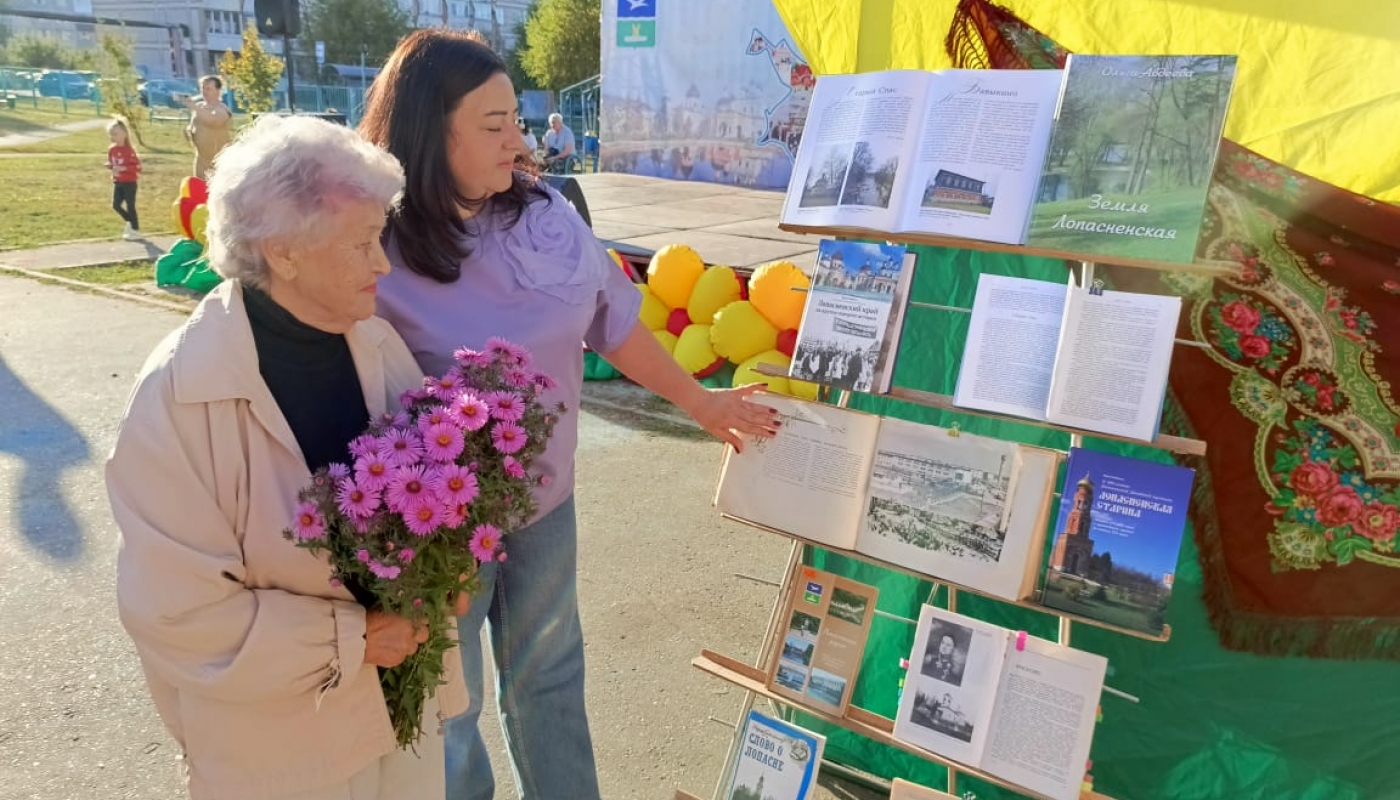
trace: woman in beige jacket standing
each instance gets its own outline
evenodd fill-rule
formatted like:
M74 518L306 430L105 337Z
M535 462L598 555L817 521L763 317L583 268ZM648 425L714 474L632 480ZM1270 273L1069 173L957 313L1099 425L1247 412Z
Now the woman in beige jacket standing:
M398 749L376 669L395 665L414 652L423 636L404 618L366 609L332 579L328 563L282 539L297 503L297 493L319 466L348 459L347 445L374 417L396 407L400 392L421 385L422 374L398 334L374 314L377 280L391 268L379 241L387 206L404 185L398 162L348 129L314 119L267 116L223 152L210 186L209 259L226 279L150 357L137 381L105 476L121 537L117 582L120 619L135 642L157 710L184 753L190 793L195 800L429 800L443 797L442 743L436 719L426 723L415 752ZM465 710L456 650L444 660L450 680L428 704L427 714L454 715Z

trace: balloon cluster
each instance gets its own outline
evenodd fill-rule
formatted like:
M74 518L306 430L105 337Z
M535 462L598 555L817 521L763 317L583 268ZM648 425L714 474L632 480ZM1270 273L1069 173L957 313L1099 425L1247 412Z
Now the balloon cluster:
M207 246L206 229L208 217L208 190L206 182L199 177L189 176L182 179L179 196L172 205L172 215L176 228L183 234L184 238L196 241L202 246Z
M652 256L642 289L641 321L686 370L699 378L709 377L731 363L735 366L732 386L758 382L767 384L769 391L811 398L816 396L816 384L759 374L758 364L771 364L786 372L794 348L810 279L791 262L780 261L760 266L745 283L731 266L708 266L692 248L677 244L663 247Z

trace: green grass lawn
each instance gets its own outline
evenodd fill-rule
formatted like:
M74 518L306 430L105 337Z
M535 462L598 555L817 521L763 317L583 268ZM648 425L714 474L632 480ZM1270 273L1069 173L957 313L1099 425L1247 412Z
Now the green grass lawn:
M1169 261L1189 261L1193 256L1203 213L1203 190L1179 189L1170 192L1137 196L1107 195L1107 199L1148 204L1151 211L1147 214L1089 209L1088 199L1077 199L1037 205L1034 209L1028 245L1077 252L1109 254L1125 257ZM1099 233L1052 227L1062 215L1068 215L1071 220L1176 229L1178 238L1170 240L1104 233Z
M63 241L116 238L123 224L111 207L112 181L105 164L105 148L89 158L72 155L36 155L14 158L0 158L0 204L0 249L29 248ZM146 154L136 205L143 234L174 233L170 205L178 195L180 182L189 172L192 160L183 155Z
M75 132L33 143L1 148L0 153L25 153L38 154L61 153L96 153L100 159L104 158L110 142L104 126ZM136 149L144 162L151 154L189 154L189 161L193 164L193 149L185 140L183 135L184 125L174 121L153 121L144 123L142 130L144 144L136 142Z
M109 265L67 268L53 271L54 275L87 283L112 286L151 282L154 277L154 263L149 260L132 260Z

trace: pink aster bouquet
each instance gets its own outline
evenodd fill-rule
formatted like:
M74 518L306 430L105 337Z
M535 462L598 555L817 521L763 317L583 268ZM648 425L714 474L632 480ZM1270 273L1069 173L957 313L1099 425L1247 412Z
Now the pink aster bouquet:
M530 488L547 480L531 476L530 464L543 453L562 407L546 410L539 396L554 385L551 377L531 370L531 355L525 348L493 337L482 352L464 349L455 352L455 366L443 376L425 378L423 388L404 393L400 410L372 423L349 447L354 463L328 465L300 494L294 521L284 535L298 546L326 556L333 569L332 586L345 586L365 606L400 615L427 628L428 640L398 667L380 671L381 683L400 747L408 747L420 737L423 704L442 682L442 657L452 646L453 595L476 590L478 568L482 563L507 559L501 543L504 533L521 527L536 511Z

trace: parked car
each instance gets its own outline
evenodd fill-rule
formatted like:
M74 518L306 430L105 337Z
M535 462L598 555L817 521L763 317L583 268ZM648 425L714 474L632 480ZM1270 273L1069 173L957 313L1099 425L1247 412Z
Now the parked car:
M41 97L63 97L69 99L89 99L93 94L95 73L52 70L44 73L37 82L37 89Z
M177 99L176 95L197 97L201 91L195 80L175 78L177 79L152 79L142 83L138 89L141 104L152 107L182 108L183 104Z

